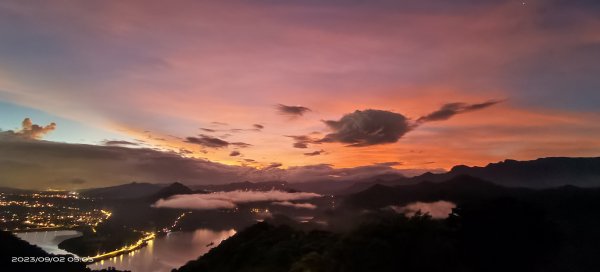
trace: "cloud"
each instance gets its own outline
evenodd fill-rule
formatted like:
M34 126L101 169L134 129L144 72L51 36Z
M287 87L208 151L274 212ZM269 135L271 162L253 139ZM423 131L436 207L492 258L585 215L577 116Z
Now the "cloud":
M332 180L345 181L365 179L377 175L394 173L412 176L433 170L429 169L397 169L383 165L373 165L350 168L334 168L330 165L324 164L301 166L293 166L283 169L281 163L272 163L261 169L250 167L226 165L205 160L185 157L173 152L166 152L145 148L129 148L125 146L114 146L75 144L23 139L11 134L0 133L0 186L34 189L41 189L58 186L57 181L67 181L76 177L86 181L85 187L101 187L137 181L156 183L171 182L175 180L189 184L223 184L242 180L261 181L279 179L291 182L302 182L322 180ZM243 159L249 163L258 163L251 159ZM61 182L60 186L65 186L68 190L68 183Z
M236 150L235 150L233 151L228 155L231 156L238 156L242 154L238 151Z
M230 143L228 142L215 137L213 137L201 134L199 137L188 137L186 138L186 142L200 145L204 147L211 148L221 148L228 147Z
M401 207L397 206L390 206L390 208L399 213L403 213L408 216L414 216L418 212L425 214L429 214L432 218L439 219L443 219L448 217L451 212L452 214L452 209L456 207L454 203L446 201L437 201L435 202L415 202Z
M455 115L483 109L494 105L502 101L496 100L491 100L486 102L476 104L458 103L449 103L444 105L439 109L427 115L418 118L416 122L411 122L408 118L401 114L389 111L368 109L363 111L357 110L355 112L344 115L340 120L330 120L322 121L334 132L327 135L318 141L322 143L336 142L348 144L348 146L359 147L383 144L395 143L406 134L425 122L446 120ZM297 141L301 147L310 142L302 141Z
M229 143L232 145L240 148L244 148L251 147L252 145L247 143L241 142L231 142L233 143Z
M22 126L20 130L16 131L10 131L12 130L1 132L3 136L8 137L16 136L24 139L37 140L41 139L45 135L50 132L56 129L56 123L53 122L45 126L37 125L38 124L33 124L30 118L25 118L22 122Z
M309 108L301 106L289 106L281 104L278 104L276 107L278 112L283 115L287 115L289 116L296 117L304 115L306 112L311 111Z
M107 140L103 141L103 143L108 146L138 146L138 144L137 143L121 140Z
M208 194L198 194L176 195L166 199L159 199L153 206L157 208L170 208L193 209L205 210L206 209L231 209L242 203L261 202L279 202L309 199L320 197L321 195L313 193L301 192L293 192L293 193L275 190L267 191L241 191L220 192L216 192Z
M363 111L358 110L352 113L346 114L339 120L328 120L323 122L335 132L326 135L320 142L338 142L347 144L350 146L357 147L391 143L395 143L404 135L413 129L414 127L404 115L388 111L368 109Z
M321 149L321 150L314 151L312 152L304 153L305 156L315 156L320 155L325 152L325 151Z
M301 142L295 142L293 145L294 148L302 148L300 149L308 148L308 147L307 143Z
M166 208L189 209L203 210L222 209L231 209L236 207L236 204L230 201L225 200L213 199L206 199L199 197L193 197L197 195L178 195L165 200L161 199L156 202L152 207L161 208Z
M245 179L246 173L255 169L239 166L232 166L211 162L206 160L182 157L174 152L166 152L145 148L129 148L125 146L115 146L76 144L24 139L12 134L0 133L0 186L20 188L43 189L50 187L63 186L68 189L68 183L57 184L57 181L67 181L76 177L86 181L86 187L106 186L138 181L157 183L171 182L175 180L191 184L224 183Z
M85 180L85 187L107 186L136 181L158 183L171 182L175 180L191 184L223 184L242 180L261 181L278 179L293 182L302 182L320 180L355 180L387 173L403 173L408 170L414 173L422 173L430 169L398 170L386 165L374 165L350 168L335 168L326 164L302 166L293 166L283 169L281 163L274 162L262 168L227 165L196 158L182 157L190 153L186 148L172 152L163 151L146 148L131 148L127 145L92 145L55 142L23 138L12 131L0 132L0 186L34 189L62 186L67 190L71 184L67 181L75 179ZM265 165L252 159L243 159L243 161L257 165ZM233 146L249 146L244 143L234 143Z
M295 203L288 201L284 201L280 202L275 202L271 204L283 206L296 208L303 209L316 209L317 207L316 205L309 203Z
M202 130L206 132L212 132L210 133L215 132L216 132L216 130L207 128L199 128Z
M284 164L275 162L270 164L266 167L262 169L264 170L276 169L282 166Z
M227 123L214 121L210 123L213 125L220 126L226 126L229 124Z
M459 114L478 110L486 108L492 106L501 102L502 101L496 100L492 100L485 102L476 104L458 103L448 103L443 105L440 109L429 114L421 117L417 119L417 123L420 123L434 121L441 121L449 119L455 115Z
M264 129L264 126L260 124L253 124L253 127L259 130Z
M308 147L309 144L320 144L319 140L317 139L312 138L306 135L287 135L284 137L288 137L293 139L294 141L293 147L295 148L299 148L303 149Z
M394 161L395 162L383 162L374 164L374 165L381 166L398 166L403 164L402 162L398 162Z

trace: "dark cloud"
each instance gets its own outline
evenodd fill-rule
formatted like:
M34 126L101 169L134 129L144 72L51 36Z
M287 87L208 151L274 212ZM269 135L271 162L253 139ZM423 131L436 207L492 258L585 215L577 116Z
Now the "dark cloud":
M21 138L34 140L37 139L41 139L45 135L50 132L56 129L56 123L53 122L45 126L37 125L38 124L33 124L30 118L25 118L22 122L22 126L20 130L16 131L10 131L12 130L2 132L3 134L8 135L16 136Z
M384 162L380 163L377 163L373 165L382 166L387 166L391 167L392 166L396 166L403 165L403 163L401 162Z
M247 143L241 142L231 142L233 143L229 143L232 145L240 148L244 148L251 147L252 145Z
M287 135L284 137L288 137L293 139L294 141L293 147L295 148L299 148L303 149L308 148L309 143L310 144L320 144L321 142L317 139L315 139L305 135Z
M397 142L401 137L414 128L407 118L401 114L388 111L368 109L363 111L358 110L352 113L344 115L340 120L328 120L323 122L335 132L326 135L320 142L338 142L347 144L356 147L392 143Z
M325 151L321 149L321 150L314 151L312 152L304 153L305 156L316 156L320 155L325 152Z
M289 106L281 104L278 104L276 107L278 112L283 115L286 115L295 117L304 115L306 112L311 111L309 108L301 106Z
M194 152L190 150L184 148L180 148L178 153L183 155L187 155L195 153Z
M268 166L263 169L264 170L276 169L282 166L282 163L279 163L275 162L268 165Z
M211 148L221 148L228 147L230 143L228 142L215 137L213 137L201 134L199 137L188 137L186 138L186 142L200 145L204 147Z
M434 121L441 121L449 119L455 115L459 114L478 110L486 108L492 106L501 102L502 101L496 100L492 100L485 102L476 104L458 103L450 103L443 105L440 109L429 114L421 117L417 119L417 123L420 123Z
M228 155L231 156L238 156L242 154L238 151L235 150L233 151Z
M476 104L458 103L450 103L443 105L440 109L421 117L412 123L408 118L401 114L389 111L368 109L363 111L358 110L352 113L346 114L339 120L330 120L322 121L334 132L328 134L317 142L325 143L332 142L336 142L348 144L348 146L358 147L382 144L395 143L406 134L425 122L446 120L455 115L474 111L486 108L502 102L498 100L492 100L485 102ZM311 142L296 140L302 147L306 144Z
M199 159L181 157L178 153L166 152L145 148L130 148L122 146L114 146L73 144L24 139L3 135L0 139L0 186L23 188L43 188L59 186L69 187L69 182L59 184L55 181L69 181L76 177L85 181L85 187L105 186L125 183L133 181L141 181L157 183L171 182L177 180L187 183L224 183L243 179L245 173L254 169L237 166L230 166Z
M107 140L103 141L104 145L111 146L138 146L138 144L137 143L121 140Z
M297 142L293 144L293 147L296 148L302 148L300 149L308 148L308 147L307 143L299 142Z
M200 128L200 130L211 133L218 132L238 133L244 132L247 131L252 131L254 132L259 131L265 127L259 124L254 124L252 128L244 129L240 128L220 129Z

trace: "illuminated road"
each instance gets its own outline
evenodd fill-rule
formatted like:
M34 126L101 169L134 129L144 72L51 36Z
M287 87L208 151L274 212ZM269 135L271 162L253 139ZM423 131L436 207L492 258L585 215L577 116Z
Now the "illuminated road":
M134 244L129 246L126 246L116 250L94 256L87 257L93 259L93 262L99 261L105 259L127 253L133 251L142 247L146 244L146 242L155 238L156 236L157 235L153 232L149 232L151 233L145 233L146 235L139 240Z

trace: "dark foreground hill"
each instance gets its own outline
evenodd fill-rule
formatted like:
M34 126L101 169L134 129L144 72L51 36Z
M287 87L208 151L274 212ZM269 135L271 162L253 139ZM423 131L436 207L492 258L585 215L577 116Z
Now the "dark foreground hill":
M461 271L465 272L490 271L600 271L600 210L600 189L565 186L542 190L504 187L471 176L458 176L450 180L438 183L432 182L393 187L377 185L347 198L343 206L320 218L335 224L336 217L354 216L352 220L345 219L345 223L353 226L345 229L329 228L323 230L303 231L289 226L264 223L257 224L240 232L203 256L183 266L178 271L419 271ZM440 200L453 201L458 205L447 219L437 220L418 214L410 219L385 207L389 205L401 205L413 202L432 202Z
M47 272L94 272L86 267L85 263L70 261L73 255L56 255L48 254L39 247L31 245L10 233L5 231L0 231L0 271L15 272L19 271L30 272L42 271ZM99 272L108 271L119 272L116 270L104 270L93 270ZM26 261L25 257L29 258Z
M559 254L561 241L553 224L547 221L545 217L526 205L519 203L506 203L502 211L486 210L465 211L458 216L444 221L433 220L425 215L409 218L395 214L376 214L351 231L340 233L325 231L302 231L283 225L276 226L266 223L259 223L237 234L195 261L191 261L176 271L184 272L201 271L290 271L295 272L312 271L317 272L324 271L449 271L553 271L554 259ZM498 215L492 218L485 216L491 211Z

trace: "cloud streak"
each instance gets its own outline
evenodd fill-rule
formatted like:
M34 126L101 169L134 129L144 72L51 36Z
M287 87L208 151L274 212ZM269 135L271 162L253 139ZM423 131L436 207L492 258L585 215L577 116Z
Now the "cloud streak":
M133 142L121 140L107 140L102 143L108 146L138 146L139 144Z
M323 154L325 151L321 149L322 150L317 150L312 152L304 153L305 156L317 156Z
M476 104L458 103L448 103L443 105L440 109L429 114L421 117L417 119L417 123L429 122L434 121L440 121L447 120L456 115L473 111L484 109L502 102L498 100L491 100L486 102Z
M199 137L187 137L185 142L199 145L203 147L216 149L225 148L231 145L241 148L244 148L252 146L251 144L240 142L230 142L214 137L202 134L200 134Z

